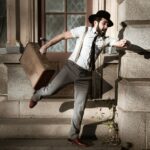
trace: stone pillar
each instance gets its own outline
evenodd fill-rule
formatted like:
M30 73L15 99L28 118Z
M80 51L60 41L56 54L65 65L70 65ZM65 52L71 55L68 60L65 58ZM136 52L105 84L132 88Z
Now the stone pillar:
M107 8L105 8L111 15L111 20L113 21L114 25L110 28L108 28L107 35L111 36L109 37L117 38L117 35L118 31L117 33L118 29L118 14L117 16L118 12L118 5L116 0L114 1L110 0L106 0L106 6L105 7Z
M29 42L37 42L38 40L38 17L37 12L38 14L37 0L25 0L27 1L19 0L7 0L7 49L8 53L20 53L21 49L21 46L27 46L25 45Z
M21 7L20 12L20 32L21 30L20 35L20 39L24 47L28 42L34 42L35 40L35 29L38 29L36 28L35 27L35 10L34 12L35 8L35 0L29 0L23 1L24 0L20 1L20 9Z
M119 23L124 22L127 26L121 29L119 33L120 38L124 38L129 40L132 44L128 50L127 49L121 59L120 70L119 74L122 79L118 84L118 103L117 108L118 118L119 133L121 140L123 146L128 149L139 150L150 149L150 131L149 133L150 125L150 108L149 110L150 102L150 72L149 68L150 64L149 57L150 59L150 53L148 52L150 48L150 18L149 14L150 4L149 0L140 1L142 0L118 0L119 7L119 11L118 15L119 19Z
M19 8L17 6L18 1L16 0L7 0L7 43L6 48L8 53L19 53L20 49L19 39L17 39L17 34L19 31L19 15L18 10Z

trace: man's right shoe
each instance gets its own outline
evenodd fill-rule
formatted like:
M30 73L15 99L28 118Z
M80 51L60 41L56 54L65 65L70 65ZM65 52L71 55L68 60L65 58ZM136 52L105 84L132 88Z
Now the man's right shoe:
M29 103L29 108L34 108L37 104L39 102L34 101L31 99Z
M89 145L83 142L78 138L74 139L68 139L69 143L70 141L71 143L81 147L89 147Z

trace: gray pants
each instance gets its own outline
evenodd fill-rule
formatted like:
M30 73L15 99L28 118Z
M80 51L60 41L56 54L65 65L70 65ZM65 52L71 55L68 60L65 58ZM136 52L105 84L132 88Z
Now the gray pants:
M58 91L60 89L66 85L70 83L74 82L74 107L73 116L71 122L71 126L69 138L73 139L78 137L79 136L81 124L84 112L85 107L87 100L88 91L91 77L90 75L91 75L89 71L85 70L78 66L74 63L70 61L68 61L68 62L61 70L51 82L45 87L44 87L37 91L36 92L33 96L32 99L38 101L43 97L52 95Z

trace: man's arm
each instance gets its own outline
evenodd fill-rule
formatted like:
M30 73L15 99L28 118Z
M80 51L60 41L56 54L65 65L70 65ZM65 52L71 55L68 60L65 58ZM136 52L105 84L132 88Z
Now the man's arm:
M46 53L48 48L53 45L61 41L62 40L69 39L73 37L70 31L65 31L67 32L64 32L56 36L50 40L39 49L41 50L39 50L41 54L42 54Z
M125 39L120 39L122 40L117 41L112 45L119 48L127 48L130 44L130 42Z

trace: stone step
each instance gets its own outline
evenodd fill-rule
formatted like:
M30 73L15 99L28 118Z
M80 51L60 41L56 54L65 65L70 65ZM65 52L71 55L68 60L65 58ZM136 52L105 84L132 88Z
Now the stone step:
M55 119L37 119L29 118L27 119L0 119L0 137L1 139L12 138L56 138L67 138L69 133L70 127L70 119L59 118L59 119L53 118ZM82 134L82 137L93 137L91 138L104 137L109 138L113 136L115 134L113 126L112 127L112 122L108 120L109 121L101 122L102 121L97 122L93 122L89 120L84 120L82 126L82 131L81 129Z
M44 99L37 104L37 106L32 109L29 108L29 100L25 100L17 101L19 100L14 101L12 100L8 100L4 97L1 96L0 99L1 99L0 104L0 118L45 118L71 118L73 110L73 106L74 102L73 99ZM106 101L108 100L101 100L93 101L89 100L87 103L85 111L84 118L93 120L97 120L97 119L102 121L103 120L111 119L113 116L113 105L114 101L112 100Z
M74 145L68 142L67 139L34 139L9 139L5 140L0 140L0 150L36 150L34 149L39 150L81 150L81 148ZM92 150L120 150L120 146L116 145L113 145L109 143L105 143L101 140L91 141L93 140L89 140L87 141L90 145L91 143L91 146L85 149Z

